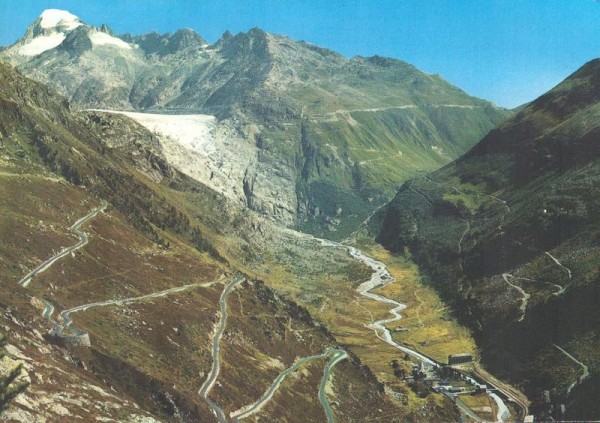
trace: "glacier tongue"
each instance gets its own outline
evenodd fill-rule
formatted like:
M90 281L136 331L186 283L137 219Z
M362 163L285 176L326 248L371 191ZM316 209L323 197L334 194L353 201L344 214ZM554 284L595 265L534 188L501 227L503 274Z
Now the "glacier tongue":
M216 120L215 116L197 114L193 115L172 115L130 112L111 112L114 113L120 113L132 118L151 131L161 136L171 138L177 140L184 148L209 156L217 151L211 133L214 129L216 125Z
M267 217L287 225L294 224L297 203L293 170L286 164L263 159L259 161L259 151L253 139L246 137L233 127L224 122L218 122L214 116L206 115L172 115L100 110L96 111L122 114L135 120L159 137L163 153L170 164L181 172L202 183L240 205L245 205Z

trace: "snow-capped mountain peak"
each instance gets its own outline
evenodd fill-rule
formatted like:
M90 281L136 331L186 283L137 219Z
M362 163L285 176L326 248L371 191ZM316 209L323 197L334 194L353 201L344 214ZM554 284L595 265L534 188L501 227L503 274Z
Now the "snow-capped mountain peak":
M19 62L23 58L33 57L63 45L66 40L71 39L70 45L73 45L73 37L79 40L79 46L86 45L89 50L94 47L105 48L117 48L121 50L131 50L132 46L126 42L110 34L110 30L106 28L99 29L86 25L79 17L65 10L49 9L43 12L35 22L30 25L25 36L8 49L9 55Z
M76 28L82 25L81 20L76 16L67 11L63 10L55 9L47 9L40 15L40 19L39 23L40 27L44 29L59 28L63 28L67 30L71 30Z
M44 11L34 23L30 25L27 32L23 38L17 42L15 52L19 55L29 57L36 56L44 52L55 48L62 44L68 33L85 24L77 17L68 11L55 9L49 9Z

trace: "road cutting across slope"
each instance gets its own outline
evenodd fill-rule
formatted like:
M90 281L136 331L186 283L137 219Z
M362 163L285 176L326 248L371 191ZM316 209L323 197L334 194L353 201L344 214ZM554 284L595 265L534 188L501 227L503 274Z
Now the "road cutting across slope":
M571 394L572 389L576 386L581 383L590 376L589 367L577 359L572 355L568 352L556 344L552 344L568 358L575 363L580 366L582 370L582 374L580 376L575 382L571 383L567 390L567 395Z
M346 358L347 354L344 350L338 349L329 349L321 354L304 357L296 361L293 365L281 372L261 397L259 400L236 411L230 414L233 422L238 422L260 411L273 396L286 377L304 365L312 361L317 360L324 359L330 356L332 357L325 368L323 377L320 384L319 391L319 399L324 409L328 422L333 423L334 419L332 411L326 396L326 387L333 368L338 362Z
M206 379L199 389L198 394L201 398L209 407L220 423L227 423L227 418L221 407L211 400L208 396L218 377L220 372L220 341L226 327L228 314L227 299L232 290L239 284L245 280L242 276L237 276L230 284L226 286L222 293L219 301L220 307L220 318L215 330L213 337L212 358L212 364L211 369Z
M94 209L74 223L69 229L73 233L80 239L75 245L65 248L39 265L19 281L18 284L23 287L28 287L34 277L43 272L53 265L55 262L69 254L84 246L89 242L89 238L88 234L80 230L80 227L89 220L105 209L109 203L103 202L100 206Z
M85 311L92 308L110 306L121 306L127 304L165 296L170 294L182 292L191 289L199 287L208 287L221 282L222 278L215 281L204 283L195 283L171 288L153 293L140 296L121 299L116 299L86 304L78 306L65 310L60 313L62 320L62 325L64 329L85 333L84 331L73 328L73 321L70 315L77 312Z

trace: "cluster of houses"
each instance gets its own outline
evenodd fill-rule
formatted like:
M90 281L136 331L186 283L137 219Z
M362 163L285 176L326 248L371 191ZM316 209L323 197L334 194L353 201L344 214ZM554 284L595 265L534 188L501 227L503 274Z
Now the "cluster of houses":
M473 362L472 354L462 353L449 355L447 364L430 364L423 362L413 364L411 375L404 378L410 382L419 382L423 385L427 386L431 391L439 393L451 398L455 401L459 395L474 395L486 393L493 393L498 394L493 386L489 387L484 383L468 375L464 371L464 365ZM534 416L529 415L525 417L524 423L534 422ZM507 409L504 413L508 413Z
M423 362L413 364L411 375L406 378L409 381L419 381L425 383L432 391L450 396L465 394L476 394L488 392L488 387L455 368L455 366L471 363L473 360L472 354L455 354L448 356L448 365L434 365Z

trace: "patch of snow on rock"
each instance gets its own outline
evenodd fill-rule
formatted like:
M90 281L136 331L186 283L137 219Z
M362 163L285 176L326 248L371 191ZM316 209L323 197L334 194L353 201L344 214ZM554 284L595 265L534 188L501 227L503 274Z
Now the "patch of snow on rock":
M131 49L130 45L124 41L118 38L109 35L103 32L96 31L90 34L90 39L93 44L98 45L106 45L113 46L124 49Z
M48 35L35 37L28 43L22 46L19 50L19 54L26 56L36 56L46 51L57 47L65 40L66 36L65 34L56 32Z

